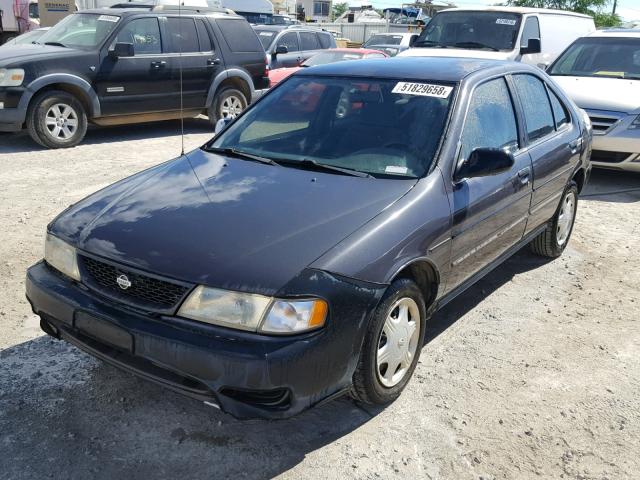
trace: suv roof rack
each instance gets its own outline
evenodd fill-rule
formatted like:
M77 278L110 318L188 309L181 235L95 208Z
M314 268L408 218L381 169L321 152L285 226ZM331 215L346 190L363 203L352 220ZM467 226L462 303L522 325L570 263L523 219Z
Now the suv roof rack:
M169 12L176 13L180 12L199 13L230 13L229 9L213 7L187 6L165 5L157 5L152 8L152 11L157 12Z

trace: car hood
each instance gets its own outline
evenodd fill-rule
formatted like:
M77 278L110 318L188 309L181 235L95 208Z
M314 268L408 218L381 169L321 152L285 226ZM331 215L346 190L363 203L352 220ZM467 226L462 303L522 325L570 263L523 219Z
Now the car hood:
M176 279L220 288L272 295L317 258L401 197L415 185L415 180L372 179L309 171L228 158L198 150L183 157L124 180L85 199L61 214L50 226L50 231L85 251L128 265Z
M552 76L553 80L560 85L570 98L580 107L584 109L606 110L611 111L624 112L629 114L640 113L640 80L633 80L610 78L578 77L568 76Z
M303 67L289 67L283 68L276 69L269 71L269 79L272 84L276 84L288 77L302 68Z
M42 58L49 58L52 56L56 56L64 57L68 56L70 52L78 52L77 50L63 47L35 44L20 44L4 48L0 48L0 65L4 65L12 62L26 60L34 60Z
M511 60L511 52L505 52L501 51L497 52L485 50L473 49L441 48L427 48L421 47L419 48L410 48L399 53L398 57L444 57L467 58L492 59L495 60Z

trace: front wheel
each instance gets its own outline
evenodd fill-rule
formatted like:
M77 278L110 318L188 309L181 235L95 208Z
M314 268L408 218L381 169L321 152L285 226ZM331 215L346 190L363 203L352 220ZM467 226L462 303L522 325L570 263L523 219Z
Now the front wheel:
M533 240L530 245L533 252L539 255L551 258L555 258L560 256L566 247L572 232L576 216L578 200L578 189L576 183L571 181L567 186L563 194L562 198L555 215L550 221L544 231Z
M210 121L214 126L221 119L233 119L241 113L247 108L248 102L243 93L237 89L229 87L225 87L217 94L213 102L213 104L209 109L208 114Z
M83 106L80 101L72 95L63 91L45 91L36 97L30 105L27 117L27 127L29 134L34 141L47 148L66 148L76 146L84 139L87 128L87 117Z
M383 405L394 401L406 386L416 367L425 336L426 309L422 293L414 281L407 279L398 279L390 285L374 314L367 331L357 367L353 377L352 396L362 403Z

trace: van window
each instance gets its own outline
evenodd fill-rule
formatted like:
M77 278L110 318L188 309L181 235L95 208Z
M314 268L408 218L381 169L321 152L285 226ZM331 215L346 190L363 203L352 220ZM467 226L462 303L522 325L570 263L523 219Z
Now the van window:
M300 49L303 51L313 50L317 50L321 48L315 32L299 32L300 40Z
M161 37L157 18L153 17L145 18L135 19L124 26L118 34L114 43L131 43L134 47L134 51L136 55L145 54L158 54L162 53Z
M556 129L558 129L563 125L569 123L569 117L568 112L566 106L562 102L552 90L548 89L549 95L551 102L555 123Z
M297 33L293 32L289 32L281 36L277 43L277 47L282 46L286 46L289 52L294 52L300 50L298 42L298 37Z
M521 39L520 46L525 48L528 44L529 39L535 38L540 39L540 35L539 22L537 17L528 17L525 22Z
M554 120L550 103L547 95L545 86L542 81L532 75L526 74L519 74L513 76L514 83L524 111L528 137L530 141L535 141L554 131Z
M167 23L168 31L171 38L169 49L169 53L184 53L199 52L200 50L198 38L194 19L190 18L181 18L169 17Z
M469 109L462 136L461 158L467 158L473 149L482 147L514 150L518 148L518 139L517 126L514 109L511 97L505 81L502 77L482 84L475 89ZM491 128L486 127L491 124Z
M262 45L255 33L247 21L243 19L231 19L217 19L216 23L220 29L227 44L232 52L259 52L263 51Z

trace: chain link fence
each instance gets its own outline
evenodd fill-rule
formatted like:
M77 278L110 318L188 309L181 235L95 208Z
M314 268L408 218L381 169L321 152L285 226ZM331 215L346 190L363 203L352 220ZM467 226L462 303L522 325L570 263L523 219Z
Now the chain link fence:
M317 23L312 25L328 30L340 32L341 36L348 39L353 42L358 43L363 43L373 35L379 33L421 33L421 28L417 25L408 25L385 23Z

